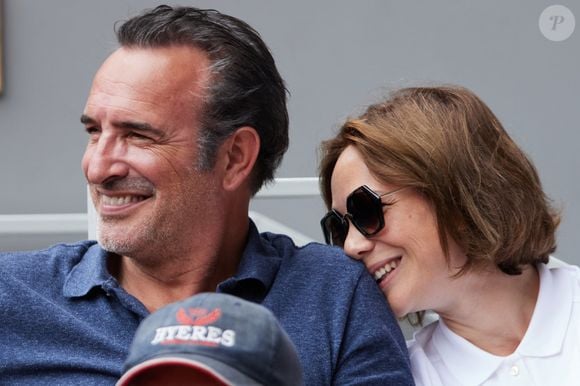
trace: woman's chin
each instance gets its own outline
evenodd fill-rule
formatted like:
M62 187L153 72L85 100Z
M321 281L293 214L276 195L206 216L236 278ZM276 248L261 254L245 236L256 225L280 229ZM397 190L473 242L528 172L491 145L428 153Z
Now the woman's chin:
M389 303L394 314L397 318L402 318L406 316L406 315L410 313L407 308L405 304L403 304L393 297L389 297L385 292L385 296L388 302Z

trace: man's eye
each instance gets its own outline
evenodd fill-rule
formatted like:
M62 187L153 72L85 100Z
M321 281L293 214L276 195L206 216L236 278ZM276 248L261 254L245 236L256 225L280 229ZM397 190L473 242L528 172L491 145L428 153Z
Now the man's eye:
M99 133L100 130L96 127L86 127L85 130L89 135L91 135Z
M150 140L150 138L138 132L129 132L127 135L128 137L140 140Z

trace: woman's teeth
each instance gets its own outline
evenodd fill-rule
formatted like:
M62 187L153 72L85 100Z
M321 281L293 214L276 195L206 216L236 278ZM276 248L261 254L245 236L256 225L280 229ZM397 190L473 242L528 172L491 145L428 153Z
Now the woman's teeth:
M377 283L384 279L388 274L396 269L399 263L399 260L392 260L379 269L374 273L374 277Z

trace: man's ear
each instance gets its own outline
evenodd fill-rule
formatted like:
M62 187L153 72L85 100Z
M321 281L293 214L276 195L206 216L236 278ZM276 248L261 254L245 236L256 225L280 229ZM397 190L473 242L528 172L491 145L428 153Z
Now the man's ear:
M253 127L245 126L238 129L231 135L226 140L222 146L222 150L224 165L224 169L223 188L230 191L235 190L249 179L258 156L260 149L260 139L258 134Z

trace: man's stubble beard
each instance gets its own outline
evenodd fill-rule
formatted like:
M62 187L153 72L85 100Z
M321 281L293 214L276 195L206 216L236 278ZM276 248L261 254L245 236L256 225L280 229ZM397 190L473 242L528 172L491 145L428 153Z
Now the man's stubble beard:
M102 248L109 252L124 256L148 260L148 256L154 255L158 258L160 254L153 252L156 250L161 250L160 246L167 246L172 241L167 228L161 224L164 220L158 218L152 221L141 221L121 229L122 220L99 217L97 225L97 233L99 242Z
M199 172L190 171L189 180L188 188L180 184L175 187L177 194L170 195L180 199L166 203L161 207L155 208L153 213L132 223L125 229L120 228L123 220L99 216L97 227L98 240L103 249L116 254L133 258L146 265L154 266L164 260L172 260L177 261L191 251L190 244L183 239L201 237L193 229L200 229L199 225L193 228L193 221L204 222L203 206L208 204L202 199L210 195L216 187L210 186L211 182L199 177ZM203 191L199 191L199 186L204 186Z

